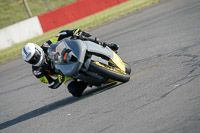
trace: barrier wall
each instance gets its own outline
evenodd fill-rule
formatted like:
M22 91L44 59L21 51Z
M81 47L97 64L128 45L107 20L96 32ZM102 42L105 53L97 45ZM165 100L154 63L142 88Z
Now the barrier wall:
M0 36L1 40L0 49L3 49L8 47L14 44L22 42L37 36L40 35L44 34L43 33L38 17L35 17L28 19L17 23L10 26L4 28L0 30Z
M78 1L70 4L57 9L41 15L37 17L37 16L17 23L2 29L0 29L0 39L1 37L0 49L3 49L8 47L14 44L22 42L42 34L48 31L59 27L75 21L103 10L121 3L129 0L80 0Z
M93 14L108 8L129 0L80 0L78 1L62 7L56 10L40 15L39 18L43 31L46 32L50 30L54 29L69 23L73 22L77 20Z

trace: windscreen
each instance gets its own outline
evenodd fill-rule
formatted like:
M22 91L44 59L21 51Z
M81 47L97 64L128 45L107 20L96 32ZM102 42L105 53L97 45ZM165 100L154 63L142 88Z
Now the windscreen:
M48 54L51 60L53 60L56 64L61 62L60 57L61 59L61 54L64 48L66 48L66 43L63 39L63 41L59 41L56 43L51 45L48 50Z

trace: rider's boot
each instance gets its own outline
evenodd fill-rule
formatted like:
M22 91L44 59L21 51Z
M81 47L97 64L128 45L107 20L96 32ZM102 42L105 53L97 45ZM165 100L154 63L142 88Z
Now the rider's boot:
M78 97L82 96L82 94L86 88L87 88L88 84L82 81L71 81L73 82L69 83L68 87L67 85L68 90L74 97Z
M114 43L108 43L104 42L103 45L104 47L107 46L113 50L113 51L117 51L119 49L119 45Z

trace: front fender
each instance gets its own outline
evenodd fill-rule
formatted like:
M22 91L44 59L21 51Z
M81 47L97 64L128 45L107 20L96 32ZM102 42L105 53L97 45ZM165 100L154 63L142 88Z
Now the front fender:
M125 65L121 59L116 53L112 51L113 53L113 58L111 59L115 65L123 71L125 72L126 70Z

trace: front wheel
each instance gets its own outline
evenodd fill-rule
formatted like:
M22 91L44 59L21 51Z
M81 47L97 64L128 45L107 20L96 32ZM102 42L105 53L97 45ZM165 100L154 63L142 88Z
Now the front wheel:
M125 62L124 62L126 70L126 74L127 72L130 76L131 70L131 68L129 64Z
M130 79L130 75L126 73L121 73L113 68L107 67L101 64L97 63L91 62L89 69L89 71L96 73L99 75L100 75L109 79L111 79L117 81L122 82L124 83L129 81Z

